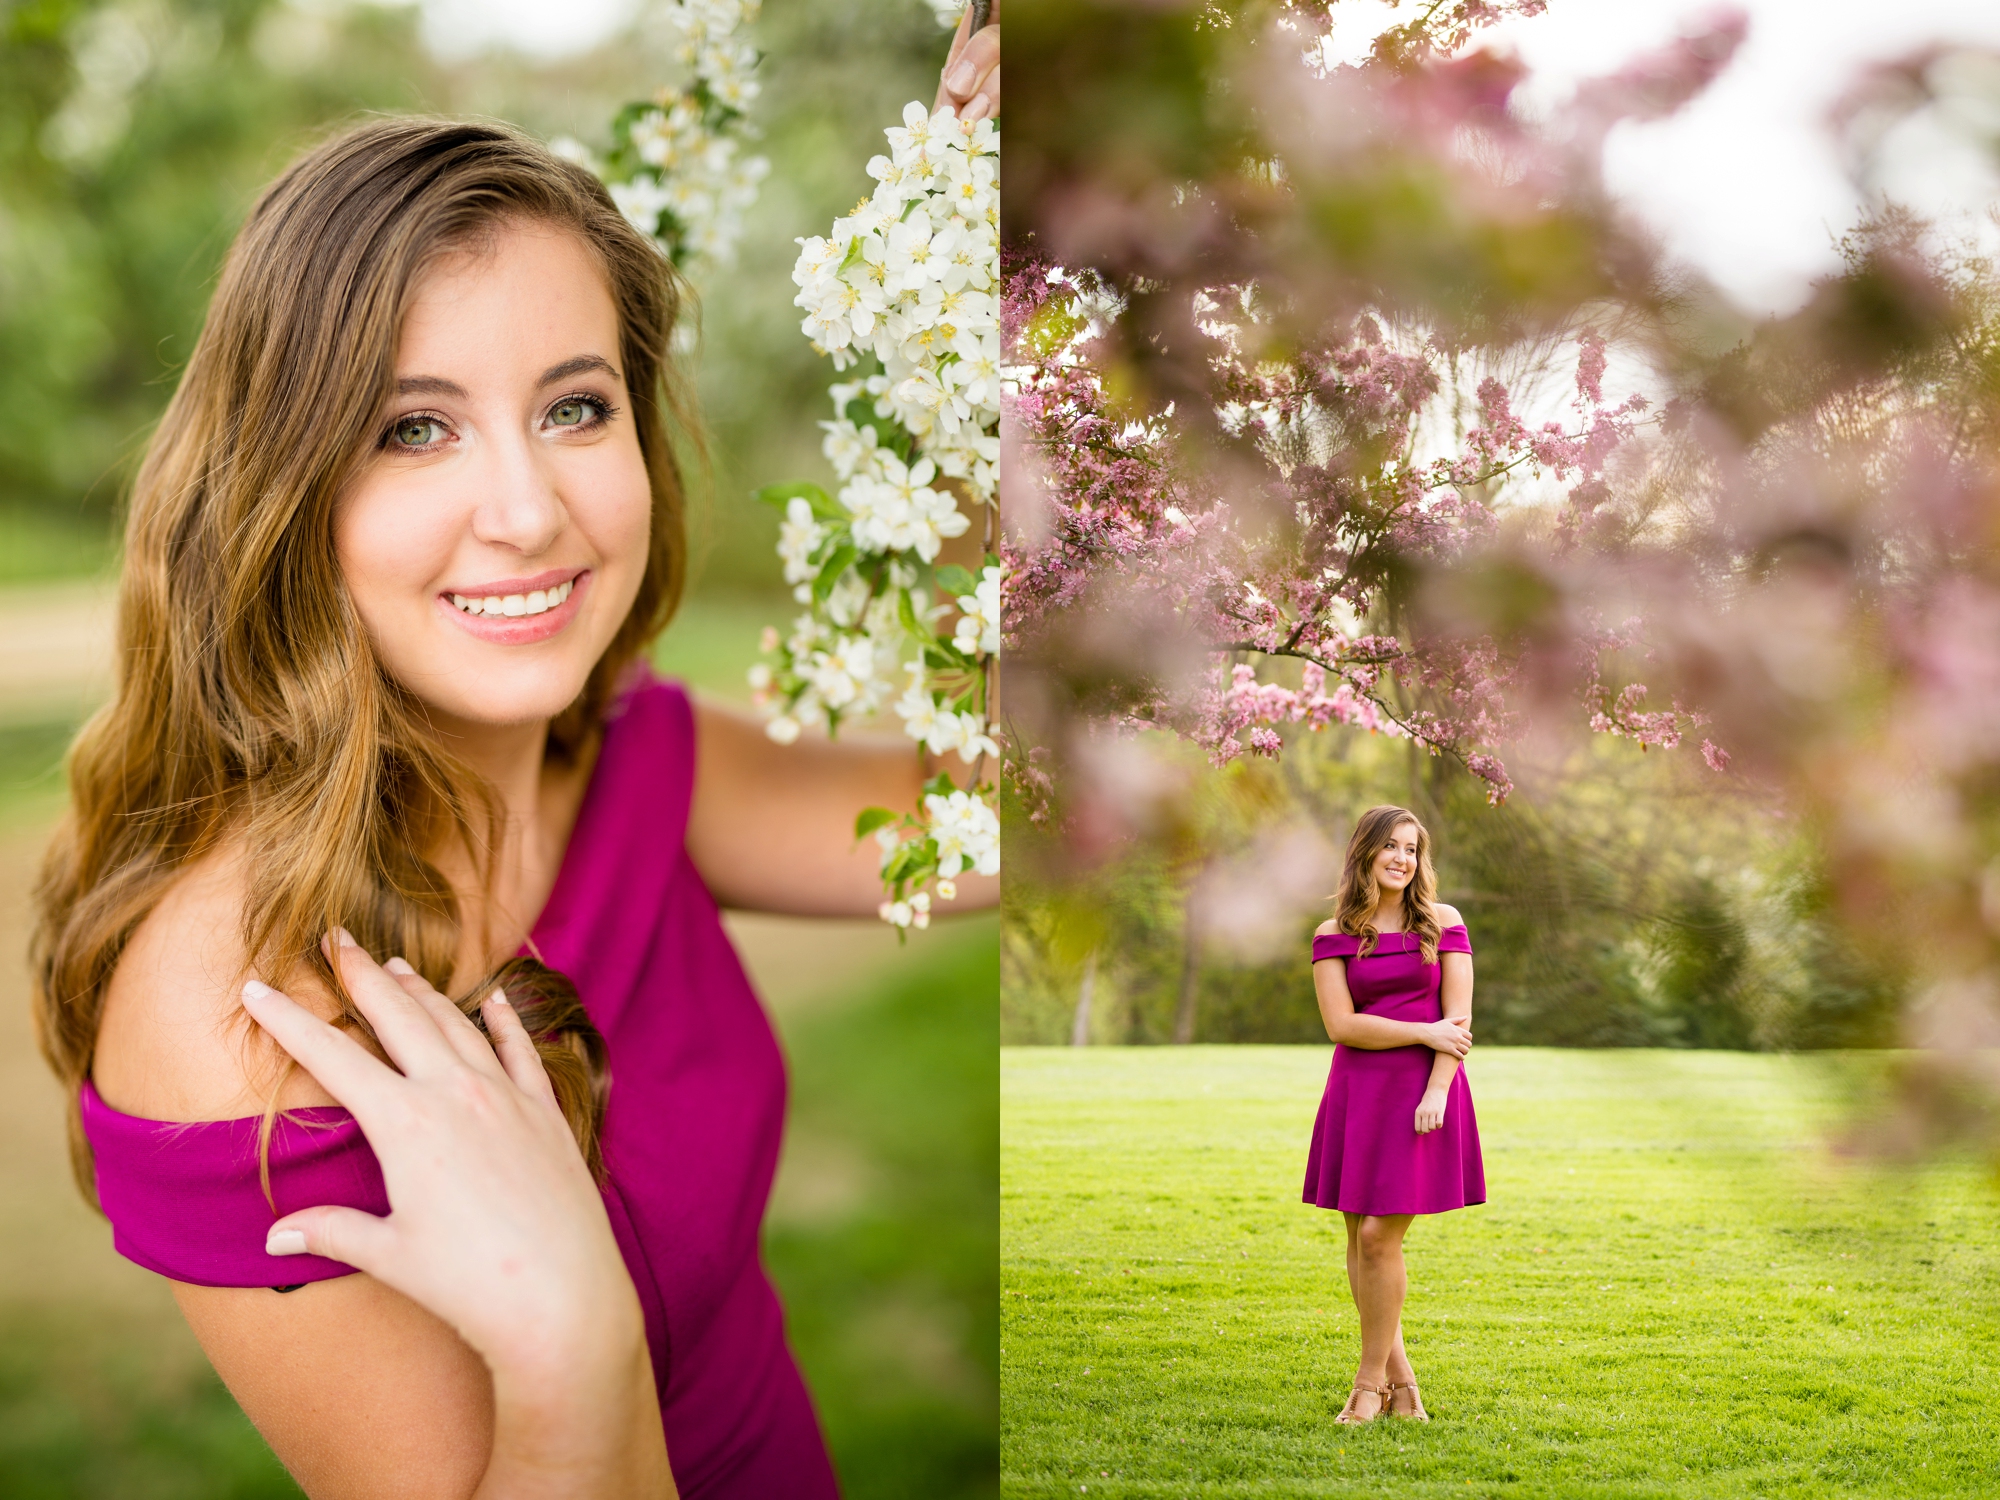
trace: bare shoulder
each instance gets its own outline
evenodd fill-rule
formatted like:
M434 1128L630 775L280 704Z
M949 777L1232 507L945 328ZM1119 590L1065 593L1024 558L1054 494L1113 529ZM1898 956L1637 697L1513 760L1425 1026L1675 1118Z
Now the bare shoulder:
M467 1495L475 1488L490 1451L493 1420L490 1380L481 1361L448 1326L400 1293L357 1273L275 1295L268 1287L173 1286L181 1310L214 1367L274 1451L312 1496L335 1500L386 1495ZM108 987L93 1076L108 1104L142 1118L188 1121L260 1115L283 1069L283 1054L257 1031L239 1005L240 986L249 973L240 933L246 884L241 860L225 850L190 865L133 933ZM335 1103L308 1074L293 1067L277 1096L282 1109ZM292 982L286 992L330 1016L332 997Z
M1322 936L1336 935L1341 931L1337 918L1330 918L1320 924L1315 930L1315 937Z
M271 1087L285 1071L282 1055L260 1034L240 1007L240 987L250 974L240 934L246 883L241 856L227 846L190 864L129 938L107 987L91 1076L99 1092L114 1109L148 1119L196 1121L263 1113ZM292 1068L277 1098L282 1109L335 1103L304 1071ZM332 1014L331 997L294 988L293 998Z
M1446 903L1439 902L1433 904L1442 926L1464 925L1464 918L1456 907Z

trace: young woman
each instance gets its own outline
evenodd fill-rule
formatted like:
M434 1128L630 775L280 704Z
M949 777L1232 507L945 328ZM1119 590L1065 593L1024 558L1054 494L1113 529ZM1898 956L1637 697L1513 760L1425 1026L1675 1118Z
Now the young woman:
M1362 815L1349 842L1333 918L1320 926L1313 942L1314 985L1327 1033L1337 1046L1310 1145L1303 1201L1343 1213L1347 1230L1346 1270L1361 1326L1362 1346L1355 1383L1337 1422L1366 1424L1384 1412L1427 1421L1399 1322L1407 1284L1401 1243L1413 1217L1484 1202L1483 1170L1471 1098L1460 1063L1471 1046L1472 965L1469 938L1458 910L1436 901L1428 834L1411 812L1385 805Z
M121 683L71 756L73 806L39 890L38 1003L44 1049L79 1101L73 1137L81 1185L105 1208L123 1254L168 1278L196 1335L245 1410L314 1500L336 1497L828 1497L835 1482L757 1247L782 1126L784 1078L775 1038L718 921L717 905L806 914L872 914L879 900L873 848L852 838L857 808L912 803L925 771L907 741L773 744L754 721L648 677L641 652L674 611L683 577L682 489L669 434L682 415L665 357L681 301L672 271L586 172L501 126L405 119L366 124L308 153L266 191L230 252L198 344L135 482L120 595ZM997 881L960 878L958 904L991 904ZM946 101L998 86L989 66Z

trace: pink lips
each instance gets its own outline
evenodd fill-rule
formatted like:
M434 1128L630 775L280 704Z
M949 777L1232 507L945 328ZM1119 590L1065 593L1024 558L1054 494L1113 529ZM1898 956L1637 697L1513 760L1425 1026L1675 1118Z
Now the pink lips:
M475 638L499 645L524 645L546 640L561 632L579 613L582 600L594 581L594 572L560 569L523 579L503 580L480 584L471 589L442 591L436 598L437 607ZM511 617L467 614L451 602L452 592L468 597L504 597L510 594L526 594L556 587L573 578L575 586L562 604L536 615Z

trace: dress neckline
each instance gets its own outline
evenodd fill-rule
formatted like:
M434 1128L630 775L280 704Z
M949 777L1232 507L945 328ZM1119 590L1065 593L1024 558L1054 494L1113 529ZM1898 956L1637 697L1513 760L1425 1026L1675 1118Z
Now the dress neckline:
M562 926L578 875L579 847L596 844L596 826L604 816L606 769L617 727L637 695L663 682L644 666L606 708L585 787L549 892L515 954L545 962L541 949Z

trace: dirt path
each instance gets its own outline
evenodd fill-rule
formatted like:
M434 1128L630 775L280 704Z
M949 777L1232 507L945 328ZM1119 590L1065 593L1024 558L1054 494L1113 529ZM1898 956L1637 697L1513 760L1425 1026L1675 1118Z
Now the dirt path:
M113 589L109 583L83 581L0 588L0 719L22 720L76 717L109 693L113 656Z

